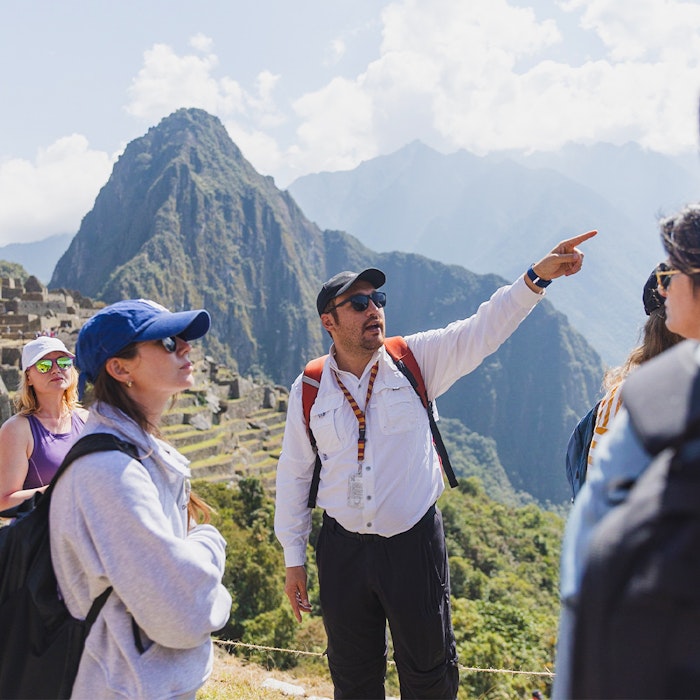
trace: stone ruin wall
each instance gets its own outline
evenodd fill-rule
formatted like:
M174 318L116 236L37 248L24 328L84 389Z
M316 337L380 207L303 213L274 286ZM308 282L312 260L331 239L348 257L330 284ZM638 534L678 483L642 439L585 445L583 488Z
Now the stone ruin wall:
M13 410L10 395L17 389L21 372L21 351L25 343L42 334L54 335L60 338L69 349L74 349L78 333L83 324L104 304L63 289L50 291L34 276L30 276L24 284L18 279L0 278L0 424L13 414ZM263 386L223 368L219 367L213 359L197 353L193 353L196 370L196 386L201 387L224 403L233 400L236 410L230 412L240 415L262 408L275 408L286 411L287 390L283 387Z

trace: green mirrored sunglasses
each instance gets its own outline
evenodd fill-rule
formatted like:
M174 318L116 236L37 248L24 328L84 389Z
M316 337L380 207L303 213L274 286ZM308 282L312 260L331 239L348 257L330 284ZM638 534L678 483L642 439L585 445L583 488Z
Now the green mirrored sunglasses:
M43 374L48 373L52 369L54 362L60 370L67 370L73 366L73 359L70 357L64 356L53 360L48 358L44 358L36 362L34 366L35 366L38 372Z

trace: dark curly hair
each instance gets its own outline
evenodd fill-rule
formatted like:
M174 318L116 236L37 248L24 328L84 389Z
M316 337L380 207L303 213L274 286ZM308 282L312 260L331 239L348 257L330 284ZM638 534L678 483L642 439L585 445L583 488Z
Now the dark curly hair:
M660 227L662 243L667 253L670 266L679 270L691 278L696 291L700 285L700 204L693 204L685 207L678 213L664 219L660 223Z

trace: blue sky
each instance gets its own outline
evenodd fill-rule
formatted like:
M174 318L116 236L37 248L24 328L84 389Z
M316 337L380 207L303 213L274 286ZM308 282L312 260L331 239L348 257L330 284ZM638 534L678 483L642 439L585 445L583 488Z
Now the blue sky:
M92 0L2 0L0 7L0 102L4 108L0 137L0 244L41 239L56 233L75 232L125 145L179 107L200 107L220 117L235 142L260 173L274 176L280 188L307 172L347 169L418 139L447 154L463 147L479 155L504 148L554 150L569 142L638 142L644 147L670 154L697 152L697 106L700 93L700 3L675 0L317 0L243 2L239 0L121 0L109 3Z

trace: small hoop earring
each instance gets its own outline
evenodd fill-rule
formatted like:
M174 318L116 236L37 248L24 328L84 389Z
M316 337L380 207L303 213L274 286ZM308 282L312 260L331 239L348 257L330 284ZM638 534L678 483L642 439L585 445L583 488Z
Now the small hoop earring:
M127 380L126 384L127 388L131 388L133 385L133 381L131 380Z

